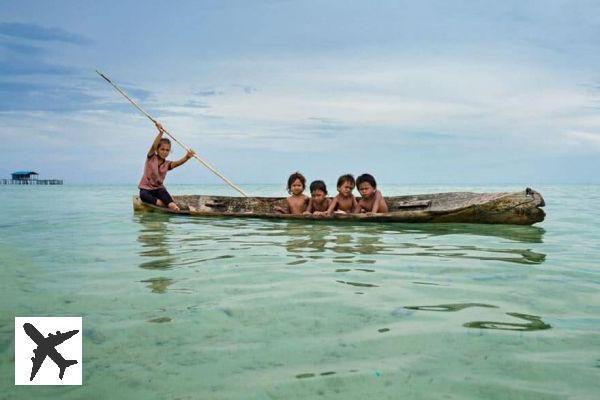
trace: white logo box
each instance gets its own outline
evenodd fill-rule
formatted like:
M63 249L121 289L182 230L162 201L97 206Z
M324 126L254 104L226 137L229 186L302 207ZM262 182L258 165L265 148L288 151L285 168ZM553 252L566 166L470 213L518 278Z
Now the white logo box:
M82 317L15 317L15 385L82 385L82 339L83 335L82 324ZM38 362L46 354L34 378L30 380L34 364L31 358L36 357ZM62 370L56 362L62 365L64 370L62 379L58 378ZM38 349L38 344L30 335L43 345ZM55 346L52 344L63 341Z

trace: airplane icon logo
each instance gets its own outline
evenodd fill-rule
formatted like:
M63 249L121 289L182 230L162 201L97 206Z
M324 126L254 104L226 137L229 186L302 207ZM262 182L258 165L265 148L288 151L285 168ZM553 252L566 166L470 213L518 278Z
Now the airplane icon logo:
M48 355L60 369L59 377L62 381L64 375L65 369L70 366L79 363L75 360L65 360L61 354L54 348L80 331L78 330L74 330L64 333L56 332L56 335L49 334L46 338L30 323L26 323L22 326L27 334L38 346L34 351L35 356L31 358L33 364L31 372L30 381L32 381Z
M15 317L15 385L82 385L82 364L83 360L82 345L82 317Z

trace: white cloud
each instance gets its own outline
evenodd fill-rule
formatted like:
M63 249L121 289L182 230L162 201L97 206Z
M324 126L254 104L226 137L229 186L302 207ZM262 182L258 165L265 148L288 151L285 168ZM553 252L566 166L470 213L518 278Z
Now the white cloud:
M332 119L349 130L339 135L360 135L360 130L386 136L392 141L407 133L422 132L454 133L457 142L478 139L502 138L528 144L543 145L560 152L564 139L563 133L570 130L593 131L598 129L592 95L580 84L591 77L566 75L545 65L514 65L499 61L431 58L386 58L384 63L371 54L363 59L337 55L311 60L296 58L274 61L267 59L252 61L228 62L226 72L215 85L221 88L228 86L226 82L244 76L249 85L261 88L251 93L236 90L221 90L221 95L203 99L210 108L163 107L162 111L172 114L181 131L201 132L209 138L234 140L229 145L287 149L290 144L276 138L310 143L322 128L323 143L336 143L328 140L327 123L316 127L314 118ZM157 99L177 98L168 88ZM201 80L192 82L196 86L208 85ZM182 105L186 98L178 98Z
M593 105L593 94L573 78L547 67L533 64L517 65L474 59L467 62L459 59L387 57L381 62L373 54L366 57L342 57L338 54L309 60L298 58L229 62L225 73L213 82L207 82L200 77L168 86L153 82L153 94L141 102L142 107L153 110L169 130L188 145L236 148L260 148L272 151L293 151L294 147L317 151L335 150L341 139L358 149L366 136L371 143L394 145L434 145L438 142L470 150L502 144L506 148L527 146L557 152L585 150L571 144L585 139L564 132L594 132L600 130L600 120ZM116 111L83 111L60 115L49 113L4 113L0 117L22 135L40 139L55 146L71 146L76 141L100 148L105 147L107 134L123 143L133 143L144 135L151 135L154 129L132 108L110 90L103 93L102 101L110 107L122 102L123 107ZM198 100L197 87L213 89L219 95L202 97L204 108L185 106L192 100ZM260 90L246 91L242 87L258 87ZM414 135L423 132L443 135ZM239 84L240 76L244 76L244 84Z
M595 148L596 150L600 150L600 133L596 133L576 131L572 131L564 134L565 143L569 145L579 147L584 149L588 149L591 147Z

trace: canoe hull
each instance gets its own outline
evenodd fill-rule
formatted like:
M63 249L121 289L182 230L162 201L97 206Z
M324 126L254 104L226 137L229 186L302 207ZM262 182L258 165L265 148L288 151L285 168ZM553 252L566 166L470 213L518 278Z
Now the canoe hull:
M277 213L272 210L276 206L284 206L286 198L264 197L235 197L196 195L173 196L176 203L181 207L181 211L175 212L165 208L144 203L135 195L133 201L134 212L159 212L204 217L224 217L277 219L326 220L380 222L425 223L473 223L531 225L544 220L545 212L541 209L545 204L541 194L529 188L522 192L508 193L479 193L459 192L386 197L390 212L383 214L335 214L330 217L321 217L310 215L294 215Z

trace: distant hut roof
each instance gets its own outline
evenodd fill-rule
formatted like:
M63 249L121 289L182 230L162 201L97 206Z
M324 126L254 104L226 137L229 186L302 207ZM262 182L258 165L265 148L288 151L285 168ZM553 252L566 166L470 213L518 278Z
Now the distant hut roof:
M16 171L11 174L14 175L19 176L28 175L39 175L38 173L34 171L20 170L21 171Z
M38 173L34 171L30 171L22 170L21 171L17 171L12 173L12 179L22 181L37 180Z

